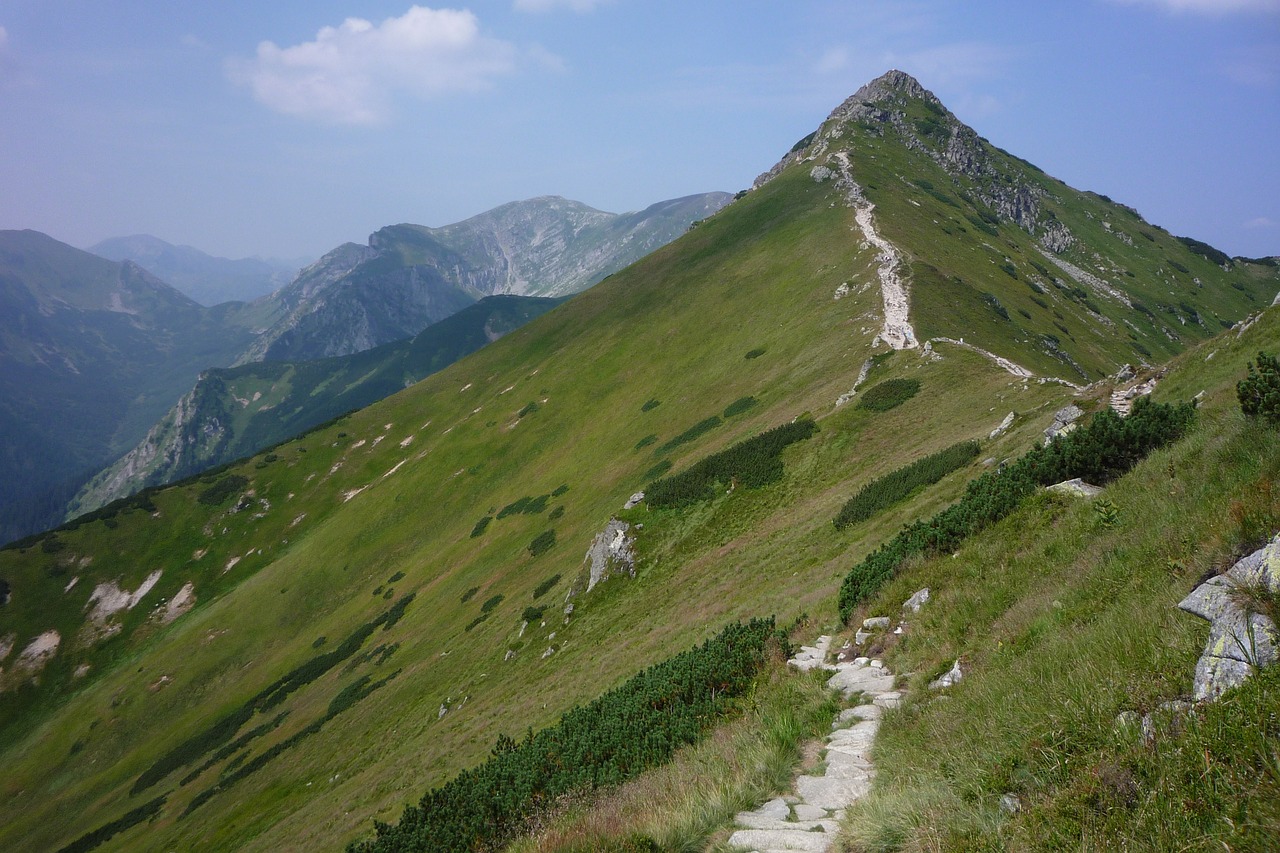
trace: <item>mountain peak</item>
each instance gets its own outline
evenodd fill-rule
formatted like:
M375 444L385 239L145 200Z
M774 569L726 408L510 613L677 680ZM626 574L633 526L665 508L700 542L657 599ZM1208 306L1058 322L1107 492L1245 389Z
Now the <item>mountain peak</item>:
M853 96L866 101L877 101L893 95L904 95L908 97L937 100L935 96L921 85L914 77L898 69L892 69L863 86Z

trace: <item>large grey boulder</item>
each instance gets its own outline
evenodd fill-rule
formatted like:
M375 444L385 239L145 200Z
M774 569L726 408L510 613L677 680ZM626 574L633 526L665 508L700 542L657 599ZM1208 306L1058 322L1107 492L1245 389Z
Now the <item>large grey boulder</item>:
M1280 645L1280 632L1273 620L1249 605L1251 591L1268 591L1272 595L1280 594L1280 534L1264 547L1241 559L1224 574L1202 583L1178 605L1181 609L1211 622L1209 639L1197 664L1194 685L1194 696L1197 701L1217 699L1223 692L1244 682L1257 668L1275 663Z
M1044 430L1046 445L1060 435L1066 434L1075 428L1076 421L1083 416L1084 411L1072 403L1056 412L1052 424Z
M1102 493L1103 488L1088 483L1079 478L1074 478L1045 487L1047 490L1063 494L1087 498L1092 498Z

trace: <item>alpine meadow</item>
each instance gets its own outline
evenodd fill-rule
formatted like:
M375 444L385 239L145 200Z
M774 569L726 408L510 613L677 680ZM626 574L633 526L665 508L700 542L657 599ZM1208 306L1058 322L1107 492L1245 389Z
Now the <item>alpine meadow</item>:
M1276 418L1280 269L1276 259L1232 257L1199 240L1173 235L1105 196L1075 189L979 136L911 76L892 70L852 94L754 183L669 242L562 301L502 296L432 334L320 361L300 337L278 336L298 362L244 364L204 374L200 385L242 437L168 473L187 479L121 497L0 551L0 849L19 851L234 850L722 851L1270 850L1280 836L1280 668L1261 665L1280 610L1280 438ZM1239 675L1232 687L1204 687L1197 661L1224 629L1177 607L1202 584L1266 547L1250 565L1257 583L1230 587L1257 647L1202 677ZM858 796L828 807L802 780L845 778L837 730L875 722L857 757ZM257 389L297 422L235 407ZM401 225L397 239L436 240L440 232ZM875 671L876 687L828 688Z

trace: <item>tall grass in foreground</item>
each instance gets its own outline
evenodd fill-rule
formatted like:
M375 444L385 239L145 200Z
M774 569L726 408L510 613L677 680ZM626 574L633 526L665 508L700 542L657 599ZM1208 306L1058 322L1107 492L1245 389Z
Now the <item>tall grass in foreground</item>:
M650 771L598 799L563 803L560 814L532 837L518 841L507 849L512 853L585 853L602 850L702 851L738 812L755 806L789 786L804 743L825 733L840 703L823 685L825 674L803 677L788 673L782 663L775 661L761 678L743 714L721 726L702 743L682 749L669 764Z
M1107 490L1117 519L1103 526L1088 502L1040 493L956 553L910 564L869 601L875 612L892 612L910 592L927 584L935 595L888 658L893 671L911 672L916 701L887 717L876 742L878 775L871 796L851 809L844 832L857 850L1268 850L1280 834L1280 673L1274 669L1216 704L1181 717L1159 709L1162 702L1187 696L1207 627L1175 605L1206 574L1224 569L1247 549L1240 501L1270 501L1268 490L1257 487L1280 475L1280 445L1273 432L1246 422L1236 411L1205 413L1183 441L1153 455ZM969 674L941 701L924 684L960 657ZM1156 737L1145 745L1137 727L1117 724L1122 711L1153 715ZM1013 815L999 805L1005 793L1017 796L1022 809Z

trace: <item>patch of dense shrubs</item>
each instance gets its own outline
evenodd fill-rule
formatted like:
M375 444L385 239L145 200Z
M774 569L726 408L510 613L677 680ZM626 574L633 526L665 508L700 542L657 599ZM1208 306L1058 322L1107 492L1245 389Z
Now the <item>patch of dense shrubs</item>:
M249 483L248 479L240 475L229 475L217 481L198 495L197 499L199 503L212 506L219 505L232 495L247 487Z
M493 516L486 516L476 522L470 534L470 538L477 538L482 535L493 520Z
M557 520L563 516L566 509L565 505L561 504L551 511L551 512L548 516L548 521L553 521Z
M521 742L500 735L487 762L426 793L417 805L407 806L398 824L375 823L376 837L348 845L348 853L382 853L386 851L459 851L498 849L525 829L564 794L616 785L670 759L675 749L698 739L715 721L735 708L736 699L747 692L766 659L769 640L775 636L773 619L728 625L720 634L703 644L643 671L587 705L570 710L553 726L534 734L531 730Z
M504 599L504 594L496 594L485 601L481 607L481 612L487 614L496 608Z
M1259 351L1255 370L1254 362L1248 362L1248 376L1237 384L1237 395L1243 412L1246 416L1262 418L1273 425L1280 425L1280 359L1263 351Z
M636 444L634 448L636 450L640 450L656 443L658 438L656 434L651 433L640 439Z
M750 360L757 358L765 354L766 350L765 348L756 348L748 351L745 355L745 359Z
M551 577L546 579L538 584L535 588L532 594L533 599L537 599L548 592L558 584L561 578L561 574L556 574Z
M891 379L877 384L864 393L857 404L859 408L880 412L888 411L904 403L916 395L920 389L920 381L912 379Z
M752 396L745 396L734 401L727 406L723 413L723 418L727 419L747 411L756 406L758 401Z
M855 606L875 593L909 557L954 551L965 539L1006 517L1041 486L1077 477L1100 486L1128 471L1151 451L1181 436L1196 412L1191 404L1174 405L1153 403L1146 397L1138 399L1129 418L1122 418L1109 408L1095 415L1089 425L1057 438L1047 446L1033 448L1012 464L998 471L984 473L969 484L962 499L927 521L917 521L904 527L894 538L867 556L847 574L840 591L838 603L841 619L847 622Z
M936 483L948 474L972 462L981 450L977 441L965 441L925 457L892 472L866 485L845 504L834 519L834 525L838 530L868 519L879 512L905 499L916 489Z
M550 493L552 497L559 497L568 492L571 489L567 483L559 486Z
M273 719L254 728L217 750L207 761L180 780L179 785L184 786L191 783L207 770L244 748L249 743L253 740L272 731L280 726L288 715L289 711L283 711Z
M181 814L184 818L215 795L227 789L255 772L308 737L319 732L325 723L351 707L398 676L398 670L370 685L370 676L364 676L338 693L331 702L324 716L311 722L305 727L284 740L272 746L240 765L231 772L223 775L216 784L196 795Z
M546 494L535 497L523 497L505 506L495 516L500 519L516 514L541 514L546 508L552 494Z
M145 821L149 821L158 815L167 799L164 795L126 813L121 817L83 835L71 843L60 849L57 853L85 853L105 843L117 834Z
M477 594L479 590L479 586L470 588L460 597L460 602L464 604Z
M685 506L714 497L716 484L735 482L752 489L778 480L784 471L780 456L783 449L793 443L810 438L819 429L812 420L802 419L769 430L705 458L689 469L677 475L652 481L645 489L645 499L650 508L668 508Z
M716 414L699 422L666 442L655 451L656 455L662 455L681 445L692 441L722 424L722 419Z
M663 475L673 467L672 462L668 459L663 459L649 468L641 478L646 481L653 480Z
M648 412L662 404L656 399L650 399L644 403L641 408L642 412Z
M539 622L546 610L546 606L526 606L522 612L522 620L529 623Z
M531 401L518 411L517 418L522 418L537 411L540 407L536 401Z
M266 711L278 705L292 693L312 682L357 652L366 639L379 627L390 629L403 615L415 595L410 592L377 618L360 626L332 651L314 657L290 671L236 709L160 757L138 777L131 789L131 795L136 795L162 780L172 772L197 760L231 740L239 729L257 713Z
M530 554L534 557L538 557L552 548L556 542L556 535L554 529L550 529L541 533L531 541L527 548Z

